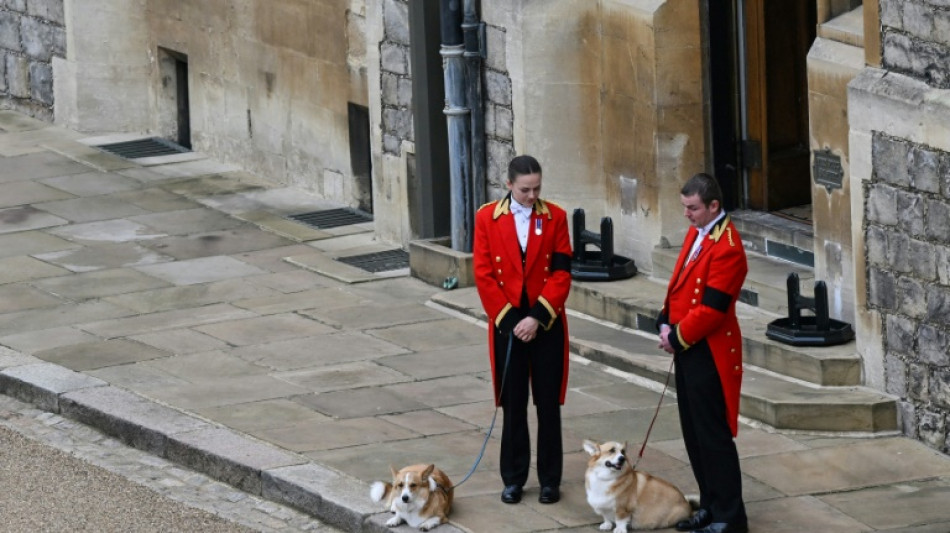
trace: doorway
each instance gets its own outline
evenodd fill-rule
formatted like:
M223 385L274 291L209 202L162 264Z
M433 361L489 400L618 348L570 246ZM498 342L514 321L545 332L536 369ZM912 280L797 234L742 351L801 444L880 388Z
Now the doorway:
M163 48L159 48L159 72L161 83L161 88L158 93L158 109L159 131L166 138L172 140L182 147L192 149L192 143L190 121L190 111L188 58L186 54Z
M709 0L707 4L708 73L713 167L725 193L727 209L738 207L764 211L793 213L795 218L806 218L811 197L807 71L807 54L816 36L817 12L814 0L732 0L720 3Z

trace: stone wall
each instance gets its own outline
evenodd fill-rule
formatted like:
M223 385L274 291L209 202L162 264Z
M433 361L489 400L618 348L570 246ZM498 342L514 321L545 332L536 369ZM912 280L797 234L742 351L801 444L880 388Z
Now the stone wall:
M924 442L935 449L948 453L948 426L950 422L950 245L950 181L950 153L904 139L875 133L872 140L872 178L866 185L866 236L868 289L868 306L880 313L883 328L885 391L900 398L903 432Z
M486 58L484 64L484 74L483 85L485 97L485 121L487 162L486 181L488 199L497 199L507 194L507 166L511 159L516 155L513 138L512 83L508 72L506 57L506 47L507 31L501 27L488 25L486 29Z
M880 12L882 29L883 65L885 69L900 72L925 81L933 87L950 88L950 3L945 0L880 0Z
M66 38L63 0L0 0L0 107L12 108L38 118L52 121L54 99L52 57L64 57L66 52Z
M383 152L399 156L401 150L402 141L414 141L413 120L411 103L412 97L412 81L409 62L410 50L410 35L407 0L384 0L383 5L383 39L379 44L380 67L381 77L382 128Z

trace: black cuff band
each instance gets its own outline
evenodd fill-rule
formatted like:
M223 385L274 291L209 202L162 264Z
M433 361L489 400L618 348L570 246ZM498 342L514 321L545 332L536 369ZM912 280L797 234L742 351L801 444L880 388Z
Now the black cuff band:
M572 260L570 255L562 253L553 253L551 260L551 265L550 267L552 272L560 270L570 272L571 270L571 262Z
M732 301L732 296L727 293L712 287L706 286L702 299L702 304L723 313L727 312Z

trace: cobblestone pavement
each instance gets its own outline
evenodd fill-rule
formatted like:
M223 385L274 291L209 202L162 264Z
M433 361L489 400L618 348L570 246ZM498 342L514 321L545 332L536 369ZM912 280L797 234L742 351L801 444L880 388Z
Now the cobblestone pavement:
M33 457L21 458L21 466L29 471L40 452L29 448L38 443L66 453L70 458L55 453L26 476L17 473L18 468L4 467L5 488L0 496L0 509L4 510L0 531L38 530L161 531L175 530L288 532L299 531L330 533L340 531L307 515L236 490L231 487L147 453L129 447L91 428L5 396L0 395L0 426L16 434L3 434L0 440L15 448L0 452L7 456L0 464L16 460L15 453L23 449ZM126 486L112 476L98 472L96 466L139 486ZM70 480L79 480L78 490L69 489ZM46 483L34 478L48 476L55 481ZM18 504L26 512L12 512ZM155 497L139 487L145 487L159 496ZM43 468L53 468L55 472L35 471ZM91 467L74 464L77 459ZM11 501L23 497L33 501ZM105 485L108 496L100 489Z

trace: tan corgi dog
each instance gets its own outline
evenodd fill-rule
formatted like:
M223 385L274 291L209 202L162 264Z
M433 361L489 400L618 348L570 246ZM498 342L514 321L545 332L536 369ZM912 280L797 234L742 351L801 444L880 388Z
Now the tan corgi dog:
M626 456L626 443L610 442L599 444L586 439L583 443L584 450L590 455L585 478L585 485L588 503L604 520L599 529L605 531L613 529L613 533L626 533L628 525L633 529L656 529L673 527L677 522L690 517L695 503L689 502L680 490L667 481L633 469Z
M396 527L404 522L423 531L427 531L447 521L453 501L452 484L447 475L432 464L419 464L406 467L398 471L391 467L392 483L377 481L372 484L370 494L372 500L378 502L388 497L387 504L395 516L386 522L387 527Z

